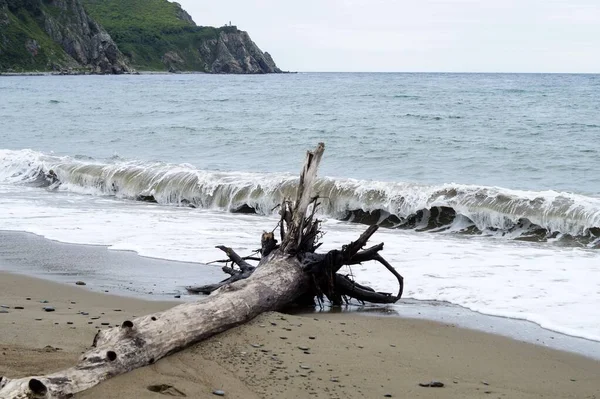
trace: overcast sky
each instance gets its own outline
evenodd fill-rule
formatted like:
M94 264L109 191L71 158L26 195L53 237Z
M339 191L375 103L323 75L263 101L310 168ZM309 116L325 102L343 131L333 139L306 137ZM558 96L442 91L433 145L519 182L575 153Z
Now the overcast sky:
M434 71L469 72L600 72L600 0L344 0L309 0L297 1L275 0L232 0L224 1L178 0L199 25L222 26L230 21L240 29L248 31L253 40L262 50L270 53L280 68L293 71Z

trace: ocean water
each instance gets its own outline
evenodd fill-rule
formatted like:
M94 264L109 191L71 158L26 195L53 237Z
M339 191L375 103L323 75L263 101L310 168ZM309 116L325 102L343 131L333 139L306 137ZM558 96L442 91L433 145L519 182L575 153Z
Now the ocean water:
M454 303L483 313L533 321L548 329L600 341L600 105L600 75L458 74L295 74L256 76L173 75L54 77L4 77L0 79L0 229L31 232L61 242L106 245L111 249L134 251L143 256L197 263L223 258L214 245L226 244L245 254L257 248L261 231L273 229L278 219L272 208L284 197L292 197L305 150L322 140L327 147L316 189L323 199L324 250L336 248L356 238L370 222L383 225L372 242L385 242L384 256L405 276L405 297ZM361 282L392 293L396 288L393 278L376 264L363 264L348 270ZM196 267L217 268L210 265L178 268L176 280L165 269L160 291L174 292L173 281L193 281ZM132 275L125 265L112 272L116 280Z

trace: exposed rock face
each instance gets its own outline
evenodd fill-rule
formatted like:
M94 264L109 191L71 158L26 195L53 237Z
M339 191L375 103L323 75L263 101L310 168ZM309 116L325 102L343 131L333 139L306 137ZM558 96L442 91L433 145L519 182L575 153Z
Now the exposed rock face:
M179 3L175 2L172 3L178 7L177 14L177 18L187 23L192 26L196 26L196 24L193 20L191 16L183 9Z
M91 72L116 74L131 71L133 67L140 70L193 71L212 73L257 74L281 72L269 54L263 53L246 32L238 30L236 26L212 27L199 27L179 4L161 0L150 2L153 8L151 13L143 12L149 4L117 0L0 0L0 71L56 71L71 73ZM119 46L126 50L126 56L121 53ZM101 21L107 30L96 22ZM136 8L131 12L132 2Z
M181 71L183 64L184 66L184 61L178 53L174 51L166 52L162 58L162 61L165 66L169 72L176 72Z
M262 73L280 73L281 71L276 65L270 55L262 52L245 31L238 31L230 33L221 32L217 40L207 40L201 47L199 51L207 66L208 72L215 73L261 74Z
M9 40L4 33L6 28L10 22L8 14L9 13L7 4L5 0L0 0L0 57L3 53L3 48L7 47Z
M33 57L37 56L41 47L40 46L36 40L30 39L25 43L25 47L27 50L31 55Z
M15 68L31 66L48 70L61 70L75 68L83 68L94 73L121 73L129 71L126 60L108 33L88 16L79 0L16 0L12 1L0 0L0 26L16 25L5 35L0 35L0 51L4 48ZM31 58L24 59L20 52L23 48ZM4 67L14 68L10 64Z
M62 46L65 51L81 65L92 67L94 72L101 73L122 73L129 70L124 57L120 52L117 46L108 33L87 15L81 3L77 0L52 0L48 3L63 12L56 17L48 14L44 14L44 29L51 38Z
M5 0L0 0L0 27L2 27L8 25L9 21L8 14L8 8L7 4Z

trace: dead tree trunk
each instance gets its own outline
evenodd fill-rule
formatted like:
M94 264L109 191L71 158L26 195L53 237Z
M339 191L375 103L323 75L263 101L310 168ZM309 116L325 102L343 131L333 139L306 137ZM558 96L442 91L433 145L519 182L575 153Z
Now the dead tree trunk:
M159 359L218 333L246 322L263 312L279 309L296 301L317 298L322 302L324 295L335 304L342 304L342 298L352 297L362 301L389 303L397 301L402 293L403 279L379 254L384 244L361 250L378 227L369 227L357 240L337 250L322 254L317 253L320 222L314 218L319 196L313 196L312 189L324 148L322 143L315 150L308 153L300 178L297 197L293 204L288 201L282 202L280 223L281 245L277 244L273 233L264 233L261 242L261 256L258 266L254 267L229 248L220 247L241 270L223 267L232 277L216 285L189 289L193 292L212 293L207 297L196 302L182 304L166 311L124 321L121 326L100 331L94 339L92 349L84 354L74 367L51 374L12 380L4 377L0 379L0 398L63 398L90 388L109 378L155 362ZM360 263L370 260L378 261L391 271L398 280L400 287L397 295L376 292L372 289L358 284L348 277L337 273L342 266ZM307 212L312 203L311 213L307 217Z

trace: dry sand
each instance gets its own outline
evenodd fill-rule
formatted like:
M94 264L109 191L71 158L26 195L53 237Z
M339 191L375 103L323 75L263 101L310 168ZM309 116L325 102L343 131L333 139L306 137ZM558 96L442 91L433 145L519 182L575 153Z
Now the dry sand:
M494 335L458 328L454 326L419 320L351 314L321 314L297 316L268 313L243 326L231 330L149 366L112 379L86 392L78 394L78 398L159 398L182 393L191 398L215 398L214 389L221 389L231 398L382 398L388 395L399 398L600 398L600 362L564 352L556 351ZM91 343L97 328L107 328L99 323L116 324L134 316L173 307L173 302L152 302L95 293L85 289L0 272L0 305L9 306L8 313L0 313L0 375L19 377L55 371L72 364ZM444 388L423 388L417 384L434 380L444 382ZM149 391L149 386L162 384L174 387L161 394ZM53 306L57 311L48 313L41 310L45 306Z

